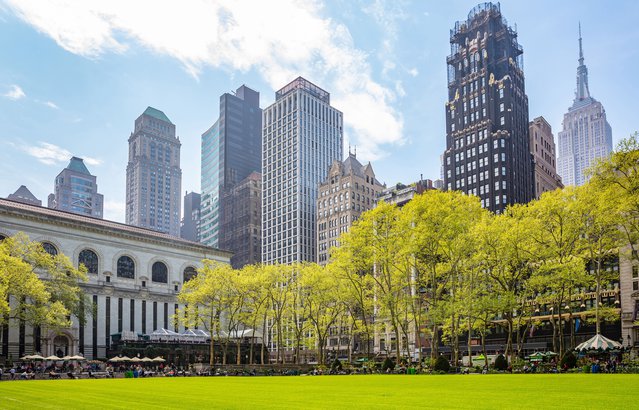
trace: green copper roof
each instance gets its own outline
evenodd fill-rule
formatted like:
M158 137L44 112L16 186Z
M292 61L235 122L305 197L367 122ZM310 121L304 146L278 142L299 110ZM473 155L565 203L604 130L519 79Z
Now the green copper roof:
M86 167L83 162L83 159L76 157L72 157L68 166L66 168L76 172L88 175L91 175L87 168Z
M159 110L149 106L144 112L143 114L148 115L162 121L168 122L168 123L172 124L172 123L169 119L163 112Z

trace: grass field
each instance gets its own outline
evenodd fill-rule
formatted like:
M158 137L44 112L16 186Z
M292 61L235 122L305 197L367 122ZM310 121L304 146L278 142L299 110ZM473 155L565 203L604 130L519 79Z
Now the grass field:
M637 390L639 375L592 374L553 375L478 375L418 376L388 375L269 377L213 377L81 380L0 381L0 409L65 408L89 408L93 409L116 408L142 409L147 408L207 408L240 409L290 408L301 409L324 408L340 409L366 408L483 408L502 409L525 408L588 408L626 409L639 408Z

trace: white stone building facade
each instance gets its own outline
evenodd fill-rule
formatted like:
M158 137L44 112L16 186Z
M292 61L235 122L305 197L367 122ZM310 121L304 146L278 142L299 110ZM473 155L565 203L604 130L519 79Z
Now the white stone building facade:
M166 328L178 331L185 330L176 324L174 315L179 306L177 297L182 285L207 258L229 264L230 253L147 229L6 200L0 198L0 236L7 237L23 231L32 240L46 244L45 249L53 247L56 252L66 254L77 267L82 256L89 270L87 282L81 285L96 315L88 314L84 326L74 317L72 327L61 331L41 329L39 333L25 324L11 322L1 329L0 360L15 359L23 355L37 352L45 356L53 354L71 355L81 354L90 359L106 357L112 334L126 332L149 334L157 329Z

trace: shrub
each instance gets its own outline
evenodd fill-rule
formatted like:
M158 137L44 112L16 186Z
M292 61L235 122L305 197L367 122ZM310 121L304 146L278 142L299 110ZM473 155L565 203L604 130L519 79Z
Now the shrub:
M433 370L438 371L444 372L448 372L450 369L450 364L448 360L442 356L439 356L436 360L433 367Z
M341 371L342 369L342 365L341 361L336 358L332 363L331 366L331 370L336 371Z
M395 365L393 361L388 357L387 357L382 364L382 371L385 371L389 369L392 370L395 368Z
M494 368L497 370L504 371L508 368L508 363L504 355L502 354L501 354L496 357L494 364Z
M570 369L575 367L577 363L577 359L573 353L569 351L564 354L564 355L561 360L560 365L562 369L566 366L569 370Z

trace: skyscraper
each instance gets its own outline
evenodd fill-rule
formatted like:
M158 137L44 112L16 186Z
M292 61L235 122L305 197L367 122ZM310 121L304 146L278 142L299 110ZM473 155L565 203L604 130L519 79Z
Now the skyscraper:
M132 225L148 228L179 237L180 233L181 186L180 150L181 144L176 136L175 126L163 112L149 106L135 121L135 128L128 140L129 144L129 161L127 167L126 194L126 223Z
M220 97L219 117L212 127L202 134L201 151L201 187L202 191L201 204L200 241L210 246L220 247L220 239L223 233L222 214L226 205L223 199L226 193L254 172L261 171L261 145L262 111L259 106L259 93L242 84L234 94L226 93Z
M343 161L335 160L332 164L325 180L319 184L319 190L317 204L317 264L326 265L329 260L329 252L331 247L338 246L338 238L343 232L347 232L352 224L357 220L362 213L375 207L377 197L384 188L376 178L371 164L363 165L357 160L354 153L349 152L348 158Z
M556 162L555 145L551 127L544 117L538 117L530 122L529 126L530 148L533 155L534 163L535 198L539 198L544 192L552 191L558 188L564 188L561 179L556 172Z
M276 101L263 111L262 176L262 263L289 263L299 261L316 262L316 205L318 185L327 176L331 162L342 159L343 129L343 114L330 105L330 94L302 77L299 77L275 93Z
M9 195L7 199L14 201L38 206L42 206L42 201L35 197L31 192L25 185L21 185L14 193Z
M450 34L451 52L447 59L448 71L448 100L446 106L447 137L444 158L444 182L447 190L459 190L479 197L483 207L495 212L502 212L508 204L529 202L534 196L532 159L529 147L528 124L528 101L525 92L523 66L523 50L517 41L517 33L509 25L501 13L499 4L482 3L471 10L466 21L457 22Z
M577 69L577 86L573 103L564 116L562 128L558 135L559 154L558 159L558 170L565 185L582 185L588 180L585 171L594 163L596 159L608 156L612 150L612 132L611 127L607 121L605 109L601 103L590 96L588 82L588 70L584 63L581 33L581 28L579 24L579 65Z
M221 223L219 249L232 250L231 264L233 268L239 269L248 264L253 264L261 262L261 173L254 172L230 189L223 191L222 200L224 204L221 215Z
M54 193L49 195L48 200L48 207L51 208L99 218L103 218L103 195L97 192L96 176L91 175L81 158L76 157L72 157L67 167L61 171L55 179L54 188Z
M200 238L199 223L200 225L200 212L201 194L194 192L187 192L184 197L184 215L181 222L180 235L181 238L195 242L199 242Z

